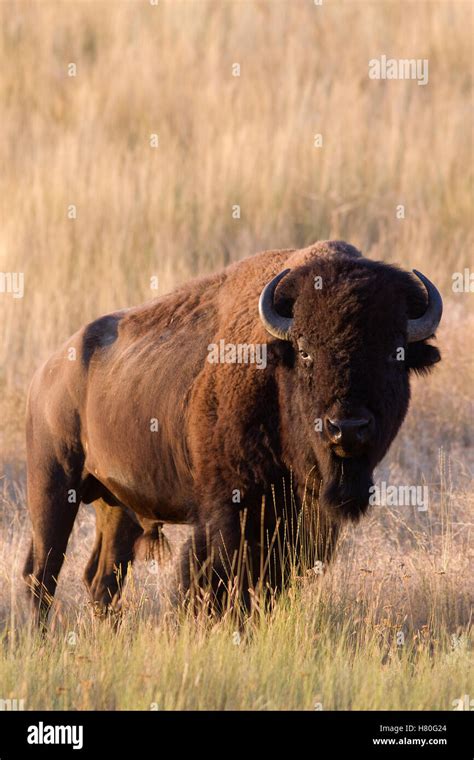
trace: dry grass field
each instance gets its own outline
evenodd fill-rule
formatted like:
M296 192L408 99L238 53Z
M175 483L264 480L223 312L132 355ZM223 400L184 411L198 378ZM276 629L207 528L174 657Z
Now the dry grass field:
M304 0L158 0L4 2L0 4L0 272L24 272L24 298L0 291L0 700L23 700L24 709L453 709L455 700L474 693L471 649L473 469L473 292L453 292L452 275L472 266L473 228L471 112L472 4L465 2L411 2ZM199 273L211 271L264 248L297 247L326 238L343 238L369 256L424 271L441 289L446 309L437 339L444 359L429 378L414 381L411 411L400 434L376 475L395 484L427 484L430 500L427 512L411 507L374 507L369 517L346 530L333 566L322 576L298 577L272 612L236 631L232 621L193 620L166 605L166 573L138 562L126 589L119 631L93 617L81 579L93 540L93 511L84 505L72 536L48 636L42 640L28 627L20 575L29 531L25 487L24 407L29 378L46 356L83 323L107 311L156 297L151 278L158 277L159 294ZM429 82L370 80L367 61L381 55L429 60ZM168 528L172 544L180 543L180 530Z

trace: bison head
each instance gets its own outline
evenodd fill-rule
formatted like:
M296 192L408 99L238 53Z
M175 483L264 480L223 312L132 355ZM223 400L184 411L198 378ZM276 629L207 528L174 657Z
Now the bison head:
M413 275L394 267L357 256L356 250L346 246L342 254L323 257L304 266L281 272L265 286L261 294L259 308L261 319L267 331L278 340L284 390L286 424L290 430L292 453L308 467L313 463L320 475L320 504L334 519L347 518L357 519L367 508L374 467L384 456L397 433L408 409L410 393L409 378L412 371L424 373L441 359L438 349L426 342L433 335L441 319L442 301L438 289L422 274L415 271Z

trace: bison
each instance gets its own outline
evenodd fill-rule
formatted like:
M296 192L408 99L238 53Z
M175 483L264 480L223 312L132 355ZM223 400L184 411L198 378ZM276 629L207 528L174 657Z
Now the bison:
M426 373L441 358L438 349L429 343L442 317L442 299L436 287L422 274L364 258L355 247L340 241L322 241L306 248L266 251L232 264L219 273L194 280L146 304L108 314L82 328L44 363L32 380L27 407L27 486L33 537L24 573L33 594L35 614L42 620L47 616L80 502L95 504L97 538L84 576L93 601L105 610L118 606L121 582L140 546L159 546L163 523L192 525L192 535L182 549L178 578L184 595L196 583L201 590L205 582L219 610L231 597L231 580L239 569L240 598L247 606L255 588L281 588L289 579L281 543L289 547L297 564L303 547L297 523L304 504L310 504L310 561L329 561L342 524L357 520L367 509L374 467L383 458L401 425L410 403L410 373Z

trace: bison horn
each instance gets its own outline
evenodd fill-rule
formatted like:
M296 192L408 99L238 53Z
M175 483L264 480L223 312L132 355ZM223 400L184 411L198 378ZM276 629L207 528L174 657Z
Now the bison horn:
M261 293L259 301L259 314L262 322L267 332L278 339L287 341L290 340L290 335L293 323L293 319L282 316L276 312L274 305L274 296L275 290L279 282L287 275L290 270L286 269L273 278L264 288Z
M430 280L417 270L413 270L414 274L418 277L425 286L428 296L428 304L425 313L417 319L409 319L407 326L407 342L410 343L421 341L426 339L433 335L437 328L441 319L443 308L442 298L438 290L430 281Z

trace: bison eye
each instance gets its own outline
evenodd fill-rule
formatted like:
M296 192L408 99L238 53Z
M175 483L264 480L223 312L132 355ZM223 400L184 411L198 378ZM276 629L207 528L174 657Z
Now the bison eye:
M297 342L298 352L300 358L305 365L310 365L312 362L312 358L306 349L306 342L303 337L299 337Z

